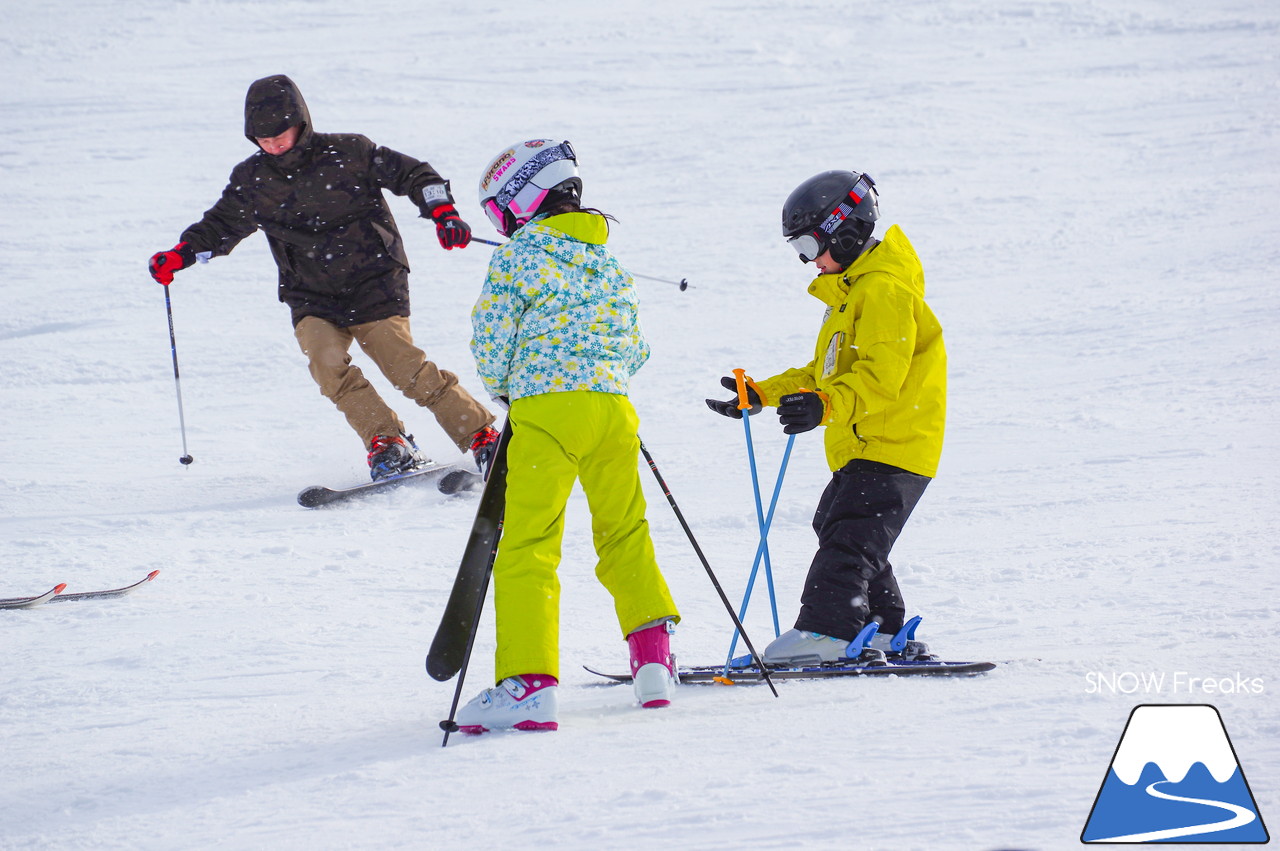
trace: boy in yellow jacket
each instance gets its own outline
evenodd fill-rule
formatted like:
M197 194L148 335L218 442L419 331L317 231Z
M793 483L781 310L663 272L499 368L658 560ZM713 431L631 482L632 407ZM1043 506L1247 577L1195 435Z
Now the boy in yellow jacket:
M750 414L765 405L776 406L786 434L797 434L825 425L825 450L833 477L820 500L812 523L820 541L805 583L795 627L774 640L763 653L765 663L789 664L857 658L864 662L882 661L889 637L903 628L906 607L887 556L938 466L945 424L946 358L940 325L924 300L925 284L921 262L900 227L892 226L879 241L871 237L880 214L874 181L866 174L830 170L808 179L793 191L782 208L783 234L805 263L813 262L819 272L807 291L828 306L810 364L788 370L758 382L747 379ZM741 418L738 401L706 400L711 409L722 415ZM881 636L866 646L850 646L874 617ZM928 653L923 643L912 641L901 653L909 659ZM733 378L724 378L724 387L737 389Z

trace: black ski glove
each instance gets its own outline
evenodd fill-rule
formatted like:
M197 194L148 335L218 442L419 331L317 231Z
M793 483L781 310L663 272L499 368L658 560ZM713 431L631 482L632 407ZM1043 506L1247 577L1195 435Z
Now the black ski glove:
M711 399L705 400L708 407L713 411L724 416L738 419L742 419L742 410L738 408L739 402L737 395L737 383L735 378L727 376L721 379L722 386L735 393L734 398L726 401ZM751 407L747 411L752 415L760 412L763 406L762 397L752 378L746 377L747 400Z
M828 397L824 394L807 390L783 396L779 399L778 413L780 423L784 426L783 431L787 434L796 434L810 431L822 423L826 415Z

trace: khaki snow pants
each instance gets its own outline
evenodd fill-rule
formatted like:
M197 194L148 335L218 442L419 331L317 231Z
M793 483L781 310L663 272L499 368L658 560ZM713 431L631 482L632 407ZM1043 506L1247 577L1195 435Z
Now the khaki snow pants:
M317 317L307 316L295 328L295 335L304 354L308 357L310 372L324 396L330 399L344 415L367 449L375 436L406 433L405 425L383 400L357 367L352 365L349 349L353 339L396 389L419 405L429 409L452 442L462 451L469 450L472 436L496 419L462 387L454 374L438 369L412 341L408 318L399 316L342 328Z
M570 390L515 399L509 411L512 433L508 449L504 525L493 572L497 636L495 680L522 674L547 674L559 678L559 567L567 503L576 480L580 482L590 511L598 580L612 596L622 638L641 626L666 618L680 619L654 554L639 473L638 417L627 396L600 392Z

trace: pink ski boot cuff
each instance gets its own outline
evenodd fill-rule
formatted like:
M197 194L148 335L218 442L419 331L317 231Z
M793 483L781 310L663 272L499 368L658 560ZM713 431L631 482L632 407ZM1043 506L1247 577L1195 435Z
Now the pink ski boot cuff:
M669 706L671 696L671 682L674 675L674 665L670 651L669 640L670 620L665 621L640 629L627 636L630 653L631 670L637 698L645 708L655 708Z

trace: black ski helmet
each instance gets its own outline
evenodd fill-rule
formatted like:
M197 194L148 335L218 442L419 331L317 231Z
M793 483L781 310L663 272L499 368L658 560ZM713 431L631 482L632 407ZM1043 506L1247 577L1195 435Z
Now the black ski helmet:
M818 174L801 183L788 197L782 208L782 234L798 253L802 262L810 262L829 249L835 261L845 267L858 257L867 245L879 217L878 198L874 181L869 175L848 171L833 170Z

